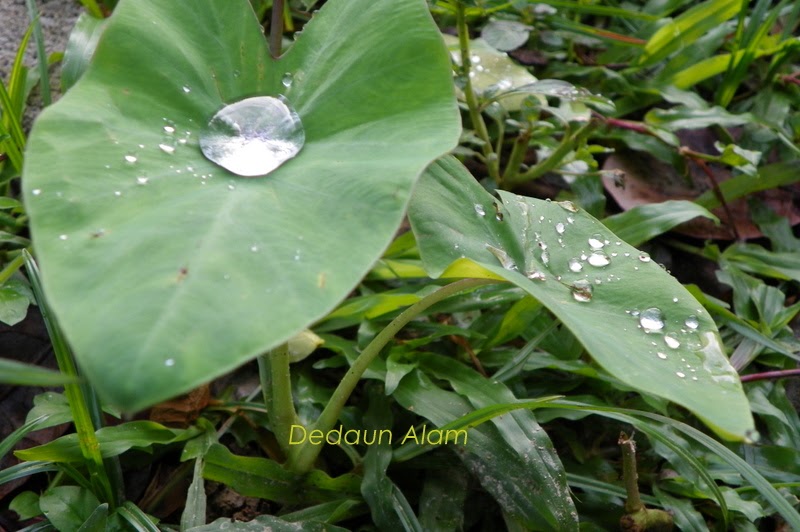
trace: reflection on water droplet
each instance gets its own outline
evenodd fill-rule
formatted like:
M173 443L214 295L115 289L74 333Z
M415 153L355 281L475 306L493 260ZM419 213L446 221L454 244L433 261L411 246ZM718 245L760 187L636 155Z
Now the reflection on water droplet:
M592 250L597 250L604 248L604 243L603 236L597 233L591 236L588 240L588 243Z
M175 133L175 127L172 125L167 125L163 126L163 131L167 134L171 135Z
M542 251L541 255L541 259L542 263L546 266L549 266L550 258L549 252L545 250L546 251Z
M680 378L684 378L687 376L684 373L679 371L680 372L676 372L676 375Z
M660 309L653 307L642 311L639 317L639 322L642 327L647 333L659 331L665 326L663 314Z
M699 321L696 315L690 315L690 316L686 318L685 323L686 327L690 329L695 330L699 327Z
M650 257L646 252L642 252L639 256L639 260L642 262L650 262L651 258Z
M657 355L659 359L665 360L669 357L668 356L667 354L662 352L658 352Z
M281 83L284 87L289 88L292 86L293 80L293 75L288 72L283 75L283 76L281 80Z
M545 281L546 277L544 273L538 270L532 270L528 272L527 271L526 276L527 278L534 281Z
M577 258L573 258L568 261L568 266L571 272L576 272L576 273L581 271L583 267L583 265L579 259Z
M483 217L486 213L484 207L480 204L475 204L474 207L475 211L478 215Z
M40 190L42 189L33 189L32 192L33 195L36 196L40 195L42 191Z
M681 344L679 340L672 334L669 334L665 335L664 340L667 346L673 349L675 349L679 348Z
M165 366L170 367L174 366L175 362L175 360L171 358L167 359L164 361Z
M501 264L503 268L512 271L518 270L517 266L513 259L509 256L507 252L503 250L487 244L485 247L489 251L496 257Z
M160 149L164 152L168 154L173 154L175 151L175 147L172 145L166 143L162 143L158 145Z
M124 156L124 160L128 163L131 164L136 163L138 159L136 155L133 153L129 153Z
M147 177L141 176L136 178L136 181L138 185L145 185L147 184L149 180Z
M227 105L212 117L207 128L200 136L200 144L203 154L211 161L238 175L249 177L268 174L297 155L306 140L300 117L283 96L276 97L259 97L249 98Z
M593 288L589 281L585 280L576 280L570 287L573 297L576 301L584 303L591 301L593 294Z
M59 239L63 241L68 239L68 235L64 234L61 234L59 237Z
M182 91L187 94L191 92L191 88L189 86L185 85L182 87Z
M122 195L122 192L120 191L114 191L114 195L118 197Z
M557 223L555 226L555 228L556 232L560 235L564 234L565 230L565 225L562 223Z
M588 258L588 263L595 267L604 267L610 264L610 258L604 252L600 251L594 251Z
M253 245L250 247L250 251L253 252L258 252L259 249L257 245Z

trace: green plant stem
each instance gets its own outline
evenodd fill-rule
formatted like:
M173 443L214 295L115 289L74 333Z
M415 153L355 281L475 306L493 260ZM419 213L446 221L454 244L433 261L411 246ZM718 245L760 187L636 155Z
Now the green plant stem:
M482 150L489 175L498 185L501 181L499 169L499 160L493 149L487 126L481 114L470 76L471 64L469 45L469 36L465 13L465 5L461 2L457 2L456 9L457 26L461 59L461 74L465 82L463 90L471 121L477 135L483 141Z
M627 496L625 504L625 512L632 513L640 511L644 506L641 500L638 487L638 477L636 463L636 457L635 442L632 438L621 432L618 442L622 451L623 481Z
M519 169L523 162L529 146L531 133L529 129L526 129L521 132L514 141L513 147L502 178L501 185L507 182L511 179L518 173Z
M116 508L120 502L117 497L117 493L121 493L121 489L113 489L106 471L89 408L80 381L64 385L65 391L78 437L79 445L90 475L93 490L100 500L109 503L110 508ZM53 349L59 369L66 375L79 379L79 375L69 348L50 310L43 293L39 279L38 267L30 254L23 250L24 259L34 293L38 302L41 313L53 345Z
M9 262L0 272L0 285L4 284L24 263L26 261L22 255L18 255L18 256Z
M273 432L283 452L288 455L291 426L300 423L294 407L292 391L290 368L290 357L287 343L283 344L270 352L259 357L259 368L262 385L262 392Z
M535 179L556 168L562 163L564 158L574 149L576 145L588 136L597 126L597 125L592 119L572 134L571 128L567 127L565 134L557 148L545 159L535 165L525 172L520 174L513 168L509 167L508 176L503 185L508 188L514 186L523 182Z
M271 56L276 59L281 55L283 28L284 0L273 0L273 4L271 13L270 34L269 44Z
M463 279L445 286L406 309L382 330L359 355L345 375L318 419L308 430L319 430L324 433L334 428L344 406L366 370L383 349L403 327L431 306L457 293L488 284L494 284L501 281L486 279ZM287 466L295 472L308 472L311 468L323 446L305 443L292 447Z

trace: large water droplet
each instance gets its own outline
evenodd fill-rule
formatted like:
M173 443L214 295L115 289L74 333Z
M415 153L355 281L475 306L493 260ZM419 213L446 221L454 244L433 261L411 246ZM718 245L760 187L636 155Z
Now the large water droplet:
M562 202L557 202L557 204L566 210L573 213L578 212L578 208L570 201L560 201Z
M686 327L690 329L695 330L699 327L699 321L696 315L690 315L690 316L686 318L685 323Z
M647 333L659 331L665 326L663 314L660 309L653 307L642 311L639 317L639 323Z
M265 175L279 167L283 163L296 156L303 146L305 139L305 135L299 116L282 95L278 97L260 97L248 98L226 106L214 115L200 138L201 150L208 159L238 175L247 177Z
M281 80L281 83L284 87L289 88L292 86L293 80L293 75L288 72L283 75L283 76Z
M588 243L592 250L597 250L604 248L604 241L603 236L598 233L593 235L588 239Z
M564 224L559 222L555 225L555 229L556 231L559 235L563 235L565 231L565 226Z
M594 251L588 258L588 263L595 267L604 267L610 264L610 259L607 254L601 251Z
M590 302L592 298L593 294L593 288L590 282L586 280L576 280L570 287L574 299L579 302Z
M487 244L485 247L489 251L499 260L503 268L512 271L518 270L517 266L513 259L509 256L507 252L503 250Z

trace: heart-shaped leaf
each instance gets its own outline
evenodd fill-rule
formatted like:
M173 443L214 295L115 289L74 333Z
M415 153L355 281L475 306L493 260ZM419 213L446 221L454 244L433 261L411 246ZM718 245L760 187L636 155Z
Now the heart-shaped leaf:
M725 356L714 321L689 292L648 256L617 238L597 220L568 202L550 202L500 192L502 203L487 193L457 161L449 157L432 164L416 188L409 213L425 266L433 276L476 275L475 262L493 275L509 280L536 298L564 323L603 368L634 389L673 401L691 410L723 437L740 440L754 436L754 423L738 377Z
M269 57L261 29L247 0L197 0L190 2L121 0L101 38L90 68L71 91L40 115L30 139L24 174L24 191L45 291L82 368L107 401L126 410L136 410L187 390L285 341L333 308L355 286L390 241L401 220L414 182L428 162L455 145L460 131L448 55L423 0L330 0L307 25L292 48L277 61ZM280 95L295 107L306 132L302 152L265 177L241 178L204 159L197 140L210 118L225 105L247 97Z

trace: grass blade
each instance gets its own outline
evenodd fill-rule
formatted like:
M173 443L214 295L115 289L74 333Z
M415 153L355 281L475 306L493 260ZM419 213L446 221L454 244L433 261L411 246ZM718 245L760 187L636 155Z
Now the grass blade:
M37 51L38 61L38 67L40 74L40 83L42 100L45 107L49 106L52 102L47 56L45 50L44 39L41 27L40 17L35 0L26 0L26 4L33 29L33 33Z

